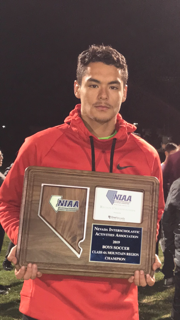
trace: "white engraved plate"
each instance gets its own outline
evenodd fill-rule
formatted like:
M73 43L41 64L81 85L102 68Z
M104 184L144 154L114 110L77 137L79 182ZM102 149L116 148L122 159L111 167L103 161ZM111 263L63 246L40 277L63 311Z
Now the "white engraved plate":
M143 192L137 191L121 190L104 188L96 187L95 192L94 212L93 217L94 220L113 221L119 221L131 223L141 223L142 219L143 197Z

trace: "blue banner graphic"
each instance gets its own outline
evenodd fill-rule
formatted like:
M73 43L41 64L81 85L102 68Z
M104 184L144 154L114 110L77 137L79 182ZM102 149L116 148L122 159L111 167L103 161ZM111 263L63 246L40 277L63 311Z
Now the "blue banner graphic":
M90 257L90 261L103 262L123 263L134 264L140 264L141 252L142 228L132 227L112 226L104 225L100 225L92 224L92 235Z

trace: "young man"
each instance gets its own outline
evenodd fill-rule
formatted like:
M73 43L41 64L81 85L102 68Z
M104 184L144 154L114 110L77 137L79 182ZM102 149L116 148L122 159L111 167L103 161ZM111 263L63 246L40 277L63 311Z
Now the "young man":
M74 92L76 97L81 100L81 105L77 105L65 120L64 124L38 133L27 139L21 148L12 169L7 177L1 193L0 200L2 201L0 210L2 223L13 243L17 243L19 215L23 183L24 169L29 166L40 166L106 172L113 172L121 174L130 174L156 176L160 183L158 220L160 220L164 208L160 159L154 148L140 138L132 134L136 127L124 121L119 113L122 102L126 101L127 91L127 82L128 74L126 61L123 56L111 47L99 46L92 46L78 56L77 79L74 84ZM27 269L23 267L16 273L16 277L25 279L21 295L20 311L26 315L26 319L34 318L40 320L72 320L76 319L81 320L118 319L139 320L138 310L137 285L154 285L154 279L140 271L136 271L134 276L129 279L114 279L40 274L36 265L28 264ZM16 247L11 250L9 259L16 263L15 253ZM153 266L154 270L160 266L157 258Z

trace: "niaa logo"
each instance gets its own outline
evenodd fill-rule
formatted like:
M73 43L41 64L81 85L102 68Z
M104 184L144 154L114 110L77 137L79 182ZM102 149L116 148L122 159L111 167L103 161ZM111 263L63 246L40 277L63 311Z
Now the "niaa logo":
M123 194L122 196L122 194L118 194L118 191L108 190L107 194L106 195L107 198L113 206L114 203L129 204L131 202L132 198L132 196Z
M55 195L51 196L50 203L53 208L56 212L61 211L65 211L74 212L78 210L79 210L79 201L77 200L65 199L64 200L62 196L58 196Z

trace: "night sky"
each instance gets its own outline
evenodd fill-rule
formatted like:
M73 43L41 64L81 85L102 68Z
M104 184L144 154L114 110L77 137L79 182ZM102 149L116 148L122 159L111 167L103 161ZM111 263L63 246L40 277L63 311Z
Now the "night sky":
M0 104L1 108L0 121L0 148L3 152L7 164L13 161L16 153L26 137L39 130L62 123L64 119L78 101L73 95L73 83L75 79L77 58L78 54L92 44L100 44L111 45L126 57L129 69L129 87L127 100L122 107L121 112L124 119L132 123L138 123L138 130L143 133L145 129L151 129L151 135L146 137L156 148L160 148L161 138L156 139L156 134L158 130L166 136L172 136L173 141L180 143L180 49L180 0L91 0L5 0L0 1ZM7 128L2 128L3 124Z

